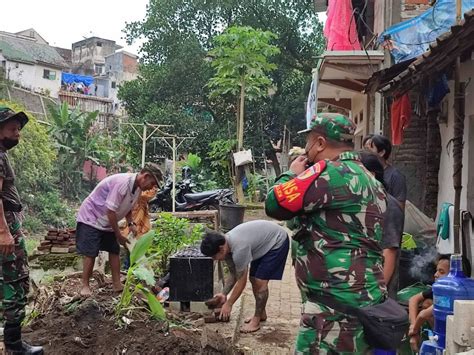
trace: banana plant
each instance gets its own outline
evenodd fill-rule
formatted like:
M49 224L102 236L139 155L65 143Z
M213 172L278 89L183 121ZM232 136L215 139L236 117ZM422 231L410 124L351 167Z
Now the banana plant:
M167 317L163 307L149 288L155 285L154 271L150 268L150 262L154 255L146 256L146 254L152 244L155 235L155 231L151 231L141 236L134 245L130 255L130 266L128 270L125 285L120 300L115 309L116 318L119 323L121 316L129 308L134 296L140 293L146 298L149 311L153 318L163 320Z

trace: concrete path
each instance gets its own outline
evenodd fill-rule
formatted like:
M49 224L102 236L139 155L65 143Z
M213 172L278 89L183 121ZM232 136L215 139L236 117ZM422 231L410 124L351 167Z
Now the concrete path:
M241 306L241 314L235 334L235 345L239 347L245 354L293 354L295 341L299 326L301 298L295 279L294 273L294 269L291 264L291 257L288 256L282 281L270 281L269 288L269 299L267 304L267 308L268 321L261 323L261 328L258 332L251 334L243 334L238 331L246 318L253 315L255 308L255 302L249 281L242 297Z

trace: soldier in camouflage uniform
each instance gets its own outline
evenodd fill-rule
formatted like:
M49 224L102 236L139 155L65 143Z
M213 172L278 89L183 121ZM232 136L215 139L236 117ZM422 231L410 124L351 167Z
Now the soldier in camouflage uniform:
M18 144L21 130L28 121L27 116L22 112L16 113L4 106L0 106L0 213L0 300L1 310L0 315L4 328L4 338L5 350L7 354L43 354L43 348L31 346L24 342L21 337L21 323L24 319L29 287L29 274L24 236L21 229L21 213L22 207L17 189L14 184L15 176L8 158L7 151Z
M281 220L289 220L296 217L300 229L293 237L297 242L295 270L298 286L306 297L303 303L300 329L296 344L296 354L343 354L364 353L369 349L364 339L362 326L357 319L326 306L323 300L332 299L353 307L361 307L381 303L386 295L382 269L382 251L379 245L382 236L383 214L386 208L386 196L382 186L363 166L357 153L353 153L354 124L343 115L331 113L322 113L313 118L307 139L306 155L298 158L291 164L290 171L279 177L266 199L266 211L269 216Z

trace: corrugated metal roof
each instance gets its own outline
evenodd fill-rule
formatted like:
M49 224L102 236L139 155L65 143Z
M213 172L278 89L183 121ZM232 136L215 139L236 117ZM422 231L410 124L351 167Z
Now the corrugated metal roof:
M16 37L16 36L5 33L0 33L0 49L4 57L12 61L20 61L20 62L44 64L59 68L66 68L69 66L54 48L48 45L37 43L33 41Z

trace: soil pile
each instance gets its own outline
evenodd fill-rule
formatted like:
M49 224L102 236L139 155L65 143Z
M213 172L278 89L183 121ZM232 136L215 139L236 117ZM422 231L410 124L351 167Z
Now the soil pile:
M77 296L80 284L79 278L73 276L53 283L37 290L37 295L31 317L35 317L25 329L24 338L34 344L45 346L45 354L183 354L231 354L235 353L226 339L215 333L210 333L204 329L195 328L176 315L170 314L171 321L167 322L151 320L145 309L139 307L134 309L122 319L122 325L118 327L114 315L114 307L118 300L118 295L113 293L109 280L96 275L95 282L91 285L95 291L92 297L85 299Z

